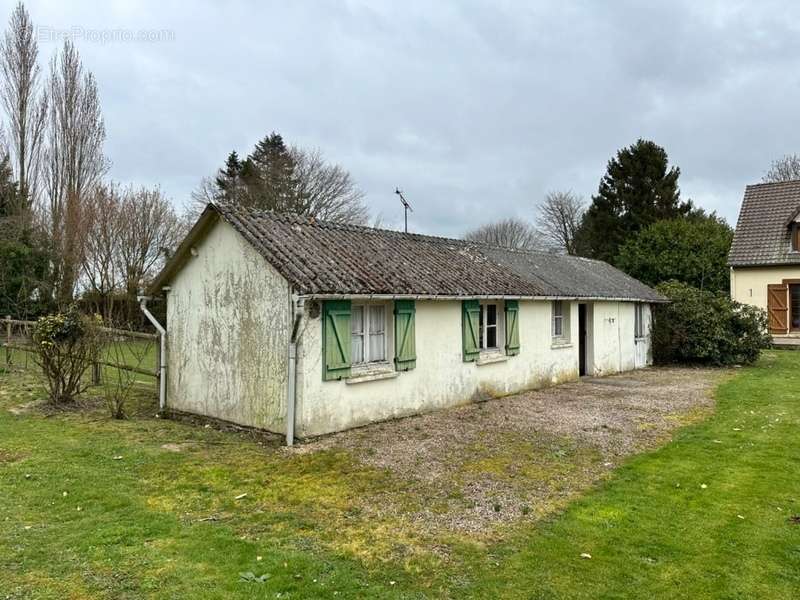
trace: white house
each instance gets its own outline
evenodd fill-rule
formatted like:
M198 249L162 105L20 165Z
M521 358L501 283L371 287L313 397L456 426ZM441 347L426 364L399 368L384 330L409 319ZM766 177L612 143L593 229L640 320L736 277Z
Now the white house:
M581 374L602 375L643 367L651 362L650 336L651 304L665 301L655 291L607 264L587 259L508 249L450 239L321 222L308 217L289 216L225 205L209 205L151 288L151 294L167 294L166 406L170 410L199 414L288 435L287 439L325 434L373 422L475 401L577 379Z

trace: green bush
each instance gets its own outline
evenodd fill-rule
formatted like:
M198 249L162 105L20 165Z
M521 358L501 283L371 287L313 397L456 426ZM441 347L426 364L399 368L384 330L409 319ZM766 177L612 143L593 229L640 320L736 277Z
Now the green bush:
M718 293L727 293L730 287L727 260L733 236L733 230L725 222L714 215L696 214L690 218L659 221L641 230L630 238L621 248L615 262L615 266L650 286L672 280L680 281L695 287Z
M767 332L767 316L764 310L732 301L727 295L701 290L677 281L669 281L657 286L658 291L670 299L670 304L658 305L655 311L653 330L654 360L660 363L674 362L719 365L746 364L754 362L758 357L761 350L769 345L770 338Z
M98 331L99 319L82 315L74 305L67 312L41 317L34 326L33 337L36 363L41 367L48 384L50 401L55 404L70 403L89 386L84 374L97 359L100 347Z

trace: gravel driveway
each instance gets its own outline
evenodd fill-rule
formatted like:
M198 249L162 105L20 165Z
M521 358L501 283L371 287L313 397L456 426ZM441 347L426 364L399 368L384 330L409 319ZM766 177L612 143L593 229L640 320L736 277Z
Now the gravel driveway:
M387 490L384 498L371 500L364 509L404 519L432 533L451 531L494 537L502 534L502 525L524 518L541 518L564 506L570 500L608 475L627 456L666 443L675 428L707 417L713 410L712 391L727 372L722 370L677 368L650 368L615 376L592 378L494 400L378 424L325 437L296 448L296 452L313 452L325 449L346 450L362 463L390 472L398 483L397 490Z

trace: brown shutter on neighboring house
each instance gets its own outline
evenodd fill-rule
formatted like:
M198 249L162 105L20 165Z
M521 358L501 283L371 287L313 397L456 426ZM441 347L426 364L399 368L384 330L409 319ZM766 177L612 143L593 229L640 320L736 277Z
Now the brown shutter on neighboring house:
M784 284L770 284L768 287L768 303L769 325L770 333L784 334L788 332L788 285Z

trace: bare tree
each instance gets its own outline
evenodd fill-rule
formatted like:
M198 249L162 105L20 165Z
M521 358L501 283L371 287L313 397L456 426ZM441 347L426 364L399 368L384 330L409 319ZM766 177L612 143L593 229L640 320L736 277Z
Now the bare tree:
M287 197L277 206L269 206L273 210L285 210L293 213L312 216L324 221L365 225L369 219L369 210L364 201L364 194L358 187L349 172L339 165L327 162L319 149L307 150L294 146L288 149L288 156L281 158L288 161L288 166L283 166L282 170L286 177L282 184L289 184L289 189L280 195ZM267 176L259 177L257 173L243 173L239 185L242 189L232 199L230 189L222 189L219 182L230 174L220 170L217 178L209 177L203 178L191 195L191 201L186 211L189 218L196 219L209 202L234 201L260 206L259 198L265 195L263 186L271 186L273 178ZM245 169L258 169L260 165L249 158L241 163Z
M187 219L192 222L196 221L207 205L220 200L221 198L220 190L213 177L203 177L197 188L191 192L189 203L185 205L184 212Z
M556 191L547 193L544 201L538 206L537 227L551 247L571 255L576 255L575 240L576 233L580 225L585 209L585 205L582 199L571 191Z
M45 132L47 113L47 99L40 80L41 70L38 63L38 46L32 21L22 2L19 2L13 12L6 32L0 44L0 72L2 79L0 86L0 96L7 118L7 134L14 170L14 174L19 186L21 206L17 210L23 214L28 212L36 200L41 149Z
M800 156L793 154L783 156L783 157L772 162L770 168L762 178L762 182L766 183L796 180L800 179Z
M531 250L540 249L540 245L535 231L529 223L517 218L508 218L480 226L466 233L463 238L468 241L484 243L504 247Z
M57 261L54 270L57 300L63 305L72 301L82 258L85 221L83 217L85 205L108 168L108 162L102 152L106 135L96 82L92 74L84 71L78 52L70 41L66 39L62 51L52 59L48 88L50 99L48 114L48 131L44 152L43 163L54 257Z
M325 221L355 224L365 224L369 217L369 212L364 202L364 193L357 187L350 174L340 166L326 162L320 150L316 149L308 151L292 146L290 153L295 166L294 173L297 182L296 195L301 214L308 214Z
M119 188L115 184L99 185L92 195L84 213L87 223L82 265L83 278L85 282L87 291L91 293L94 303L93 309L99 312L106 318L110 318L114 313L114 303L116 294L120 291L122 280L120 269L120 241L124 233L125 223L121 217L122 200Z
M119 237L119 270L123 278L124 288L129 298L135 299L138 289L154 276L156 270L163 264L164 256L176 248L184 234L184 223L178 216L170 203L159 188L148 189L143 187L138 189L130 188L124 193L120 207L121 233Z

